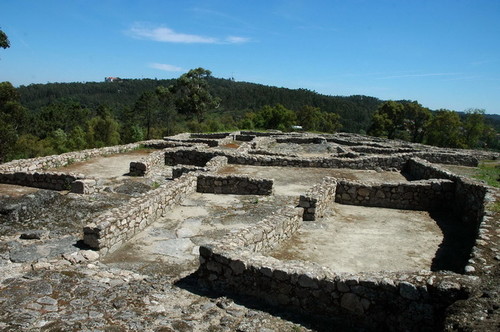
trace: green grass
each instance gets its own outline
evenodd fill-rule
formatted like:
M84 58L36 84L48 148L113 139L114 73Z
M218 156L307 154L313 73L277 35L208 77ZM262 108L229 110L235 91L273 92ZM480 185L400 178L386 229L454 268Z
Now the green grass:
M479 166L477 174L473 177L480 180L485 182L489 185L495 187L500 188L500 164L496 161L482 161Z

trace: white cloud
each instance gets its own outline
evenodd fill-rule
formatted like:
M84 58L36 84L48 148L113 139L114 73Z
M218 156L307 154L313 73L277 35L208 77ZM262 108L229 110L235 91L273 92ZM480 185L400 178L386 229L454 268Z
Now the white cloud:
M227 44L225 43L235 44L248 42L249 38L234 36L229 36L223 40L218 38L191 34L180 33L166 27L148 27L142 24L134 24L126 33L135 38L144 39L160 42L179 43L194 43L217 44Z
M214 38L201 36L197 35L189 34L178 33L170 29L165 27L149 28L139 25L135 25L128 31L133 37L147 39L155 41L163 42L182 43L215 43L218 41Z
M243 37L233 36L229 36L225 39L227 43L236 44L245 43L249 41L249 38Z
M184 71L181 67L173 66L175 65L156 63L151 63L149 66L152 68L161 70L169 72L180 72Z

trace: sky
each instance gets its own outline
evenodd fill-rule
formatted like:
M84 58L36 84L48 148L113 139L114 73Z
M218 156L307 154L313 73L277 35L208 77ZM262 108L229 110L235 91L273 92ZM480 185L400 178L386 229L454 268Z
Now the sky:
M500 114L500 0L220 0L0 0L0 29L6 33L11 43L10 49L0 49L0 81L9 81L16 86L36 83L104 81L107 76L126 78L176 78L193 68L201 67L212 71L212 76L294 89L302 88L328 95L365 95L387 100L414 100L431 109L449 109L453 110L482 109L491 114Z

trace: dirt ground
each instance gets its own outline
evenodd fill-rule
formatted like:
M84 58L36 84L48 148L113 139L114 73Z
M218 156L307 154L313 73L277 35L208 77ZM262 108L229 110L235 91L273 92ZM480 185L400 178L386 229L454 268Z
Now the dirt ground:
M142 149L140 150L135 150L130 152L93 158L92 159L80 162L76 162L70 165L62 167L51 169L48 171L58 171L68 173L81 173L88 177L103 179L112 178L120 178L129 173L129 168L130 162L138 161L142 158L155 151L151 149Z
M361 272L394 271L415 271L425 269L430 269L436 252L443 240L443 234L433 218L426 212L366 207L336 204L331 215L314 222L305 222L299 231L289 240L270 255L281 260L301 260L314 262L338 272L356 273Z

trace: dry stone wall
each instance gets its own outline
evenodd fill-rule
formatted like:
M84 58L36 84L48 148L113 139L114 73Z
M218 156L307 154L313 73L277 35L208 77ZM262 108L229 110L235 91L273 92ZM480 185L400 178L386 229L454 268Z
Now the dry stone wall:
M180 176L172 181L165 184L154 190L148 192L140 197L131 199L127 204L104 213L91 223L85 226L83 230L84 236L84 243L96 250L100 250L102 255L114 251L131 238L169 210L174 206L181 203L184 199L196 190L199 172L191 172ZM215 171L227 164L227 158L223 157L216 157L208 162L205 166L204 170L209 171ZM81 186L85 186L84 182ZM81 191L85 191L84 187Z
M129 170L130 175L139 176L144 176L148 174L152 168L160 165L164 165L165 159L165 152L162 150L156 151L143 158L139 161L130 163Z
M278 305L294 311L324 315L335 315L340 318L364 322L366 326L376 330L410 331L433 330L439 326L441 316L447 306L459 299L467 297L467 288L475 279L443 273L422 272L413 274L403 273L373 273L352 275L335 273L329 269L313 263L294 261L282 261L260 254L268 250L266 246L255 246L252 239L258 239L262 236L260 232L253 233L250 229L243 234L228 236L224 240L212 245L200 247L200 262L199 277L210 287L227 292L233 292L253 296L264 300L273 305ZM267 233L273 233L270 228Z
M65 166L75 162L84 161L95 157L126 152L139 148L144 142L134 143L125 145L106 147L98 149L92 149L70 152L62 154L36 158L16 160L0 165L0 173L7 172L26 172L50 169Z
M78 179L83 179L85 175L79 174L75 174L55 172L17 172L13 173L0 173L0 183L10 184L24 186L46 189L62 191L63 190L70 190L72 183Z
M132 237L158 218L163 215L175 205L178 204L189 195L195 191L196 185L196 174L185 174L179 178L145 194L140 197L131 199L128 203L120 207L112 209L97 217L95 221L85 226L83 230L84 234L84 243L93 249L98 250L104 255L115 250Z
M451 205L454 198L455 190L455 182L444 179L436 179L434 180L425 180L414 182L409 182L374 184L343 180L338 181L335 198L335 202L343 204L412 210L431 210L437 208L444 208Z
M452 205L454 213L462 219L462 221L475 224L479 226L485 213L484 209L486 196L488 192L487 186L478 183L467 178L456 175L439 167L419 158L413 158L408 161L403 170L410 177L414 179L447 179L453 181L455 185L453 205Z
M292 137L280 138L276 138L276 143L286 143L305 144L318 144L327 143L327 140L323 137L315 136L317 137Z
M195 138L214 139L223 139L228 137L228 136L232 134L228 132L225 132L221 133L191 133L190 136L191 138Z
M327 177L319 184L314 186L303 195L300 196L298 206L304 209L303 216L303 221L313 221L324 216L328 210L332 207L334 202L337 188L337 180L331 177Z
M295 218L290 232L283 232L281 223L258 224L241 232L233 233L213 244L200 247L200 278L209 286L219 290L249 295L262 299L271 304L301 312L324 315L334 315L345 319L365 322L367 328L378 330L409 331L432 330L440 329L445 310L450 304L470 296L469 291L478 279L452 273L424 271L413 273L398 273L390 272L350 274L339 274L313 263L294 261L281 261L265 255L273 246L257 245L261 239L273 238L267 234L287 234L275 241L279 242L291 237L302 222ZM493 221L481 213L488 199L488 189L433 166L425 160L416 158L409 161L404 170L419 180L414 182L375 184L343 180L327 179L300 197L299 210L313 209L297 213L305 220L319 217L322 209L326 209L336 202L342 203L395 208L427 210L432 208L449 206L465 216L472 215L479 224L479 235L470 260L465 269L466 274L472 274L487 267L482 255L486 250Z
M205 174L198 175L197 188L197 192L206 193L225 194L248 195L268 195L272 194L273 180L252 178L245 176L238 176L234 175L230 176L213 175Z

